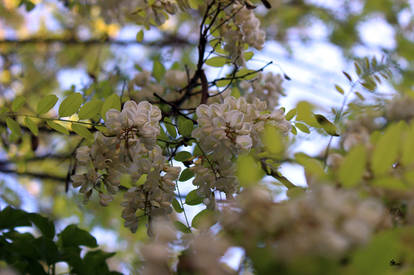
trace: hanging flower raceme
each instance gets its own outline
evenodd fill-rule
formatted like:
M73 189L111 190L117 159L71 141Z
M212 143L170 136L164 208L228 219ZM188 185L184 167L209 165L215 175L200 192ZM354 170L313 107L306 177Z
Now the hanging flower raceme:
M303 256L340 257L350 249L363 244L367 242L377 229L390 226L390 221L384 206L377 200L371 198L362 199L357 192L338 189L329 185L316 185L311 186L307 192L294 199L279 203L275 203L267 190L256 188L243 193L238 198L238 207L226 210L222 220L223 229L231 236L245 236L241 240L243 247L250 247L258 241L270 249L279 261L292 261Z
M284 95L282 87L283 78L278 74L274 75L271 71L266 73L258 73L256 78L253 80L241 82L240 87L244 90L247 101L251 104L257 98L261 100L266 102L268 109L272 110L278 105L280 96Z
M111 109L107 112L105 125L110 135L107 137L98 132L95 135L95 141L92 146L82 146L77 151L77 172L72 178L74 187L81 187L80 192L85 194L87 200L95 189L99 193L101 204L106 205L112 200L112 196L117 193L123 175L129 175L131 182L131 186L125 196L124 208L122 216L126 221L125 226L129 227L132 231L136 231L137 221L137 210L142 210L145 215L158 215L170 213L171 209L170 205L174 197L175 186L174 182L178 177L181 168L168 165L167 158L162 155L162 149L156 143L157 136L160 132L159 122L161 118L161 112L159 108L145 101L138 104L133 101L127 101L124 105L122 111Z
M85 146L79 147L76 154L77 164L77 173L72 176L73 186L77 187L81 186L80 192L85 194L85 199L88 199L91 195L94 189L98 191L101 200L101 204L105 205L112 200L112 195L118 191L119 185L119 173L121 165L117 139L103 136L99 131L95 135L95 141L91 147Z
M290 123L285 119L282 110L275 110L271 112L266 110L266 103L257 99L252 103L247 103L246 99L242 97L237 99L231 96L225 98L224 102L220 104L216 103L209 105L201 105L197 108L198 128L193 131L192 135L199 141L199 145L207 155L199 160L192 169L195 173L195 177L194 184L199 186L199 192L203 197L211 199L211 190L218 190L226 193L227 196L232 196L238 189L238 181L235 175L236 169L233 158L241 153L247 153L253 148L259 151L263 150L262 135L267 124L274 126L283 134L287 134L290 129ZM207 157L210 161L205 161Z
M150 149L155 144L157 135L160 133L160 129L159 122L162 116L160 109L146 101L143 101L138 104L133 101L127 101L124 105L122 112L111 108L106 114L106 120L105 125L108 129L110 134L118 135L117 137L128 142L138 141L144 144Z
M146 153L137 155L133 162L129 163L129 166L126 171L131 177L131 182L139 182L139 185L131 188L125 193L124 197L122 217L125 219L125 226L130 228L133 233L137 228L140 214L136 210L142 210L142 215L149 216L156 216L165 215L171 213L171 203L175 196L175 185L174 181L178 178L181 168L175 167L169 165L166 158L162 155L162 151L159 146L155 146L152 150L147 151ZM141 182L138 180L145 179Z

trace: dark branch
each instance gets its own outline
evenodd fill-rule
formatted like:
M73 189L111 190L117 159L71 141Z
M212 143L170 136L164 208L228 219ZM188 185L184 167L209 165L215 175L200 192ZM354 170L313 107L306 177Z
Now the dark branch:
M0 173L7 174L13 174L19 176L24 176L36 178L44 180L51 180L58 181L64 183L66 179L66 177L61 177L59 176L42 173L28 172L20 172L16 170L12 169L4 168L0 168Z
M4 39L0 40L0 45L19 45L42 44L52 44L75 45L91 46L96 45L116 45L120 46L139 45L155 47L178 46L184 46L191 45L191 42L189 40L182 37L167 34L165 38L161 40L153 41L145 41L139 42L136 40L116 40L107 38L99 39L91 39L83 40L75 38L38 38L16 39Z

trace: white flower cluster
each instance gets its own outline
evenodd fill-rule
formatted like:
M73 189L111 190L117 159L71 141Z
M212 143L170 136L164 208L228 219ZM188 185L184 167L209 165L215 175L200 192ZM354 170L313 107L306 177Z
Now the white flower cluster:
M271 72L264 73L259 73L255 79L251 81L243 81L240 85L242 89L246 91L245 96L248 102L253 102L255 98L259 99L266 102L269 109L272 110L278 105L280 96L284 95L282 86L283 78L278 74L276 75Z
M263 48L265 41L265 32L260 29L260 20L255 16L254 12L246 7L244 1L236 1L225 10L228 22L220 27L221 36L225 43L224 48L229 54L231 60L239 66L243 66L245 62L243 54L244 48L244 43L259 50Z
M157 215L169 213L172 200L174 196L175 185L173 181L178 178L180 168L170 166L162 154L162 149L156 144L156 138L160 131L159 121L162 117L159 108L145 101L137 104L133 101L129 101L124 104L122 111L111 109L106 114L106 126L111 136L107 138L100 133L96 133L94 143L91 147L83 146L77 150L78 169L76 175L72 176L73 183L75 187L81 186L80 192L85 193L86 198L90 197L94 189L98 191L101 199L101 204L105 205L112 200L112 196L118 191L122 175L129 175L132 186L125 194L124 208L122 215L126 221L125 226L129 227L132 231L136 231L137 221L136 211L139 209L144 210L145 215Z
M155 146L151 151L145 152L136 150L137 154L133 161L127 168L126 173L131 176L131 181L136 182L142 177L146 177L144 184L130 188L124 195L124 202L121 204L124 208L122 216L125 220L125 226L129 228L134 233L137 229L139 218L136 213L138 209L143 210L143 214L149 217L153 217L165 215L171 213L171 203L175 196L175 185L174 181L178 178L181 168L169 166L159 146Z
M371 145L370 140L370 135L373 131L377 129L377 126L374 121L373 117L366 115L368 116L361 116L357 119L348 121L346 127L345 131L341 137L341 141L345 150L350 150L354 145L362 144L368 147Z
M160 109L146 101L143 101L137 104L133 101L128 101L124 104L122 112L111 108L106 114L106 120L105 125L111 134L117 135L118 138L126 142L139 142L147 145L147 148L151 148L155 144L157 135L159 135L160 131L159 121L162 117Z
M414 118L414 98L410 96L406 95L404 96L395 96L386 106L385 115L388 120L392 121L396 121L403 120L408 121Z
M153 222L153 228L152 232L153 238L151 242L140 246L140 252L144 260L142 270L140 270L139 274L148 275L168 275L172 274L171 264L175 257L176 252L170 247L170 243L176 240L177 233L174 227L170 221L158 218Z
M112 195L116 193L119 188L120 166L118 142L113 138L103 136L99 131L95 135L95 142L91 147L85 146L78 148L76 153L77 165L77 172L72 177L73 186L77 187L81 186L80 192L85 194L85 199L87 199L91 196L94 189L96 189L99 193L101 205L107 205L112 199ZM108 193L105 193L102 187L104 187Z
M239 203L241 209L235 210L229 210L223 219L224 230L245 236L246 241L255 240L259 237L264 239L269 248L275 248L274 253L279 260L293 260L298 257L306 255L317 255L327 257L339 257L354 246L363 244L368 241L375 231L386 224L386 212L384 206L374 199L361 199L357 193L341 190L329 185L315 185L300 197L281 203L274 203L267 192L260 190L254 190L240 196Z
M261 135L264 128L267 123L278 128L282 133L286 134L290 131L290 126L289 122L285 120L282 110L267 111L267 107L265 102L255 99L253 103L248 103L245 98L241 97L237 99L232 96L225 98L222 104L215 103L210 105L201 105L196 109L199 127L193 131L193 137L198 138L203 148L211 148L212 151L216 151L216 155L221 155L218 157L228 156L228 153L232 154L250 150L254 145L260 145Z
M188 78L186 72L178 70L168 70L165 74L164 78L165 78L166 85L170 88L174 88L177 89L182 88L188 84Z
M157 100L154 95L155 92L159 95L163 95L165 89L161 84L151 81L151 72L143 70L145 71L137 73L134 78L129 85L129 90L131 91L131 95L134 100L138 102L143 101L155 101ZM135 90L134 87L139 87L139 90Z
M153 222L153 238L151 242L140 246L140 252L144 260L142 268L138 274L151 275L188 274L219 275L226 275L235 274L233 270L223 262L222 258L230 246L226 240L218 235L214 235L210 232L205 232L201 231L186 235L181 242L177 242L177 232L171 221L158 218ZM177 244L186 248L177 255ZM175 246L170 245L175 243Z
M212 188L222 191L229 195L233 194L237 189L237 181L234 175L235 168L232 160L233 156L243 152L247 152L254 147L260 150L262 145L261 136L267 123L279 129L282 133L287 134L290 129L290 124L285 119L282 110L275 110L271 112L266 112L266 103L257 99L253 103L249 103L242 97L237 99L231 96L225 98L222 104L215 103L210 105L201 105L196 109L198 123L199 127L194 130L192 134L194 138L198 139L200 147L205 150L209 159L208 163L202 159L193 169L196 175L194 184L199 185L205 196L209 197L205 191Z
M265 32L260 29L260 21L254 14L253 10L246 8L244 4L237 3L232 6L233 11L238 11L235 16L234 19L235 24L239 26L241 31L243 35L243 41L249 45L259 50L263 48L265 40Z

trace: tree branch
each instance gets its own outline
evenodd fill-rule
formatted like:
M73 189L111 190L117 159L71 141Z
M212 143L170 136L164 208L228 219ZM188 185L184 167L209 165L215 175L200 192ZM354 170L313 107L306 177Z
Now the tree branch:
M189 46L192 44L189 40L182 37L169 34L165 34L165 38L161 40L151 41L145 41L139 42L136 40L116 40L107 38L99 39L95 39L97 38L83 40L76 38L51 37L41 38L36 38L36 37L24 39L0 39L0 45L16 45L45 44L53 44L76 45L90 46L95 45L102 45L106 44L111 45L125 46L134 45L141 45L145 46L158 47L160 48L170 46Z

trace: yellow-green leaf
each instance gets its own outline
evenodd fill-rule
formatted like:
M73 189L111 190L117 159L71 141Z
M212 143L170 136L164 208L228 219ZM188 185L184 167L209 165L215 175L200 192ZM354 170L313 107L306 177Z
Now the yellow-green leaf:
M21 136L21 129L19 123L12 119L8 117L7 116L6 121L7 127L9 128L11 132L16 138Z
M296 113L296 108L292 109L285 115L286 120L290 120L295 116L297 112Z
M310 126L317 127L318 127L319 124L317 122L312 112L312 106L309 102L303 101L302 101L297 104L296 109L297 113L296 118L297 121L301 121L304 122Z
M338 85L335 85L335 88L340 94L344 95L345 92L344 91L342 87Z
M388 127L385 132L379 139L375 146L374 152L372 156L371 164L373 173L378 176L386 174L392 167L396 160L398 156L400 144L401 144L400 139L403 128L404 123L397 123L399 124L394 124Z
M365 171L366 163L366 151L364 145L360 145L352 148L351 150L344 159L340 167L339 172L339 179L345 187L352 187L359 183Z
M315 117L321 128L322 127L329 135L334 136L339 136L336 126L332 123L326 118L322 115L318 114L314 114Z
M37 136L39 132L37 125L34 121L27 117L25 117L25 124L34 135Z
M136 38L136 39L138 42L142 42L144 37L144 33L143 30L141 30L137 33Z
M37 106L37 112L39 115L47 113L51 108L53 108L58 100L57 96L53 95L48 95L46 96L40 100Z
M102 104L103 104L102 101L101 101L97 99L93 99L90 101L85 103L80 109L78 115L80 120L92 118L100 112Z
M267 124L265 127L262 138L264 144L266 148L266 151L270 153L271 154L281 154L284 150L285 148L283 135L279 132L277 128L271 125Z
M65 127L60 124L54 122L50 120L47 121L48 126L57 131L58 132L63 133L61 134L69 135L69 131Z
M259 164L252 156L248 155L242 155L238 157L237 162L237 174L239 182L242 187L245 187L257 184L261 179L264 175L264 172Z
M153 67L152 74L157 81L160 82L163 78L165 74L166 70L163 64L157 60L155 60L153 64Z
M93 140L94 138L92 133L83 125L76 123L72 123L72 127L71 125L72 130L80 136L86 139L87 140Z
M18 96L15 98L14 99L12 103L12 107L11 108L13 112L18 112L23 105L24 105L25 101L25 97L23 96Z
M211 58L207 60L206 60L205 64L206 64L213 67L221 67L225 65L227 61L227 59L226 57L216 56Z
M81 104L82 104L83 100L82 95L79 93L72 93L63 100L59 108L59 116L62 117L67 117L72 115L78 111Z
M197 228L207 228L215 224L216 223L215 219L214 215L215 216L213 211L208 209L204 209L195 216L192 221L192 227Z
M414 163L414 121L410 122L410 126L406 132L404 136L403 142L402 153L401 161L404 166L408 166Z
M113 109L120 110L121 108L121 104L120 97L116 94L114 93L106 99L102 106L101 113L102 118L106 119L106 113L109 109Z
M305 133L308 133L309 135L310 131L309 129L305 124L297 122L296 122L295 124L296 128L297 128L301 131Z

